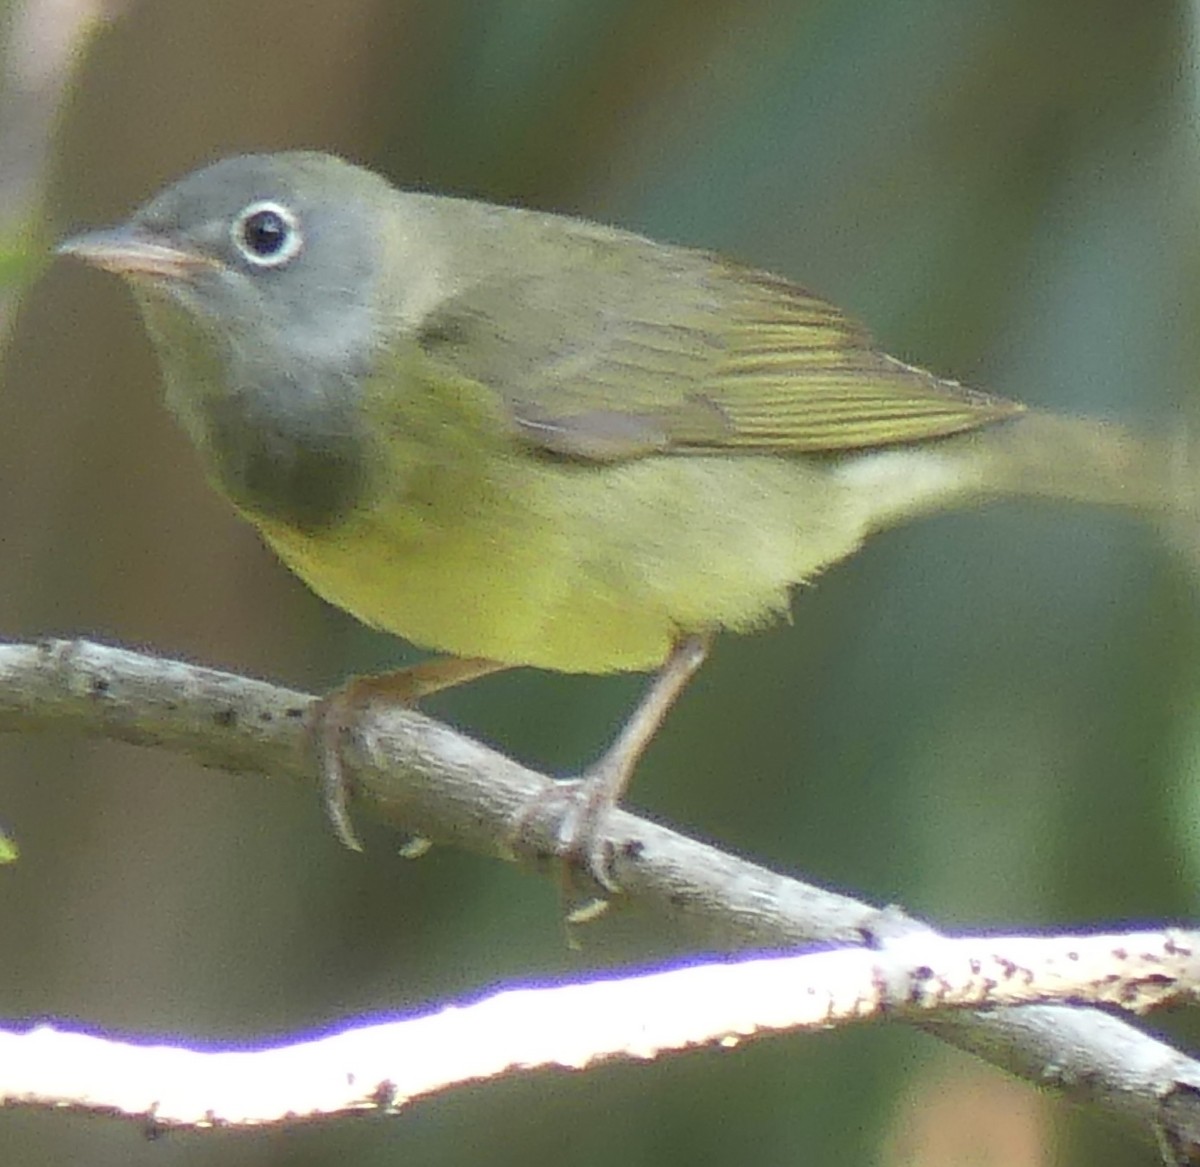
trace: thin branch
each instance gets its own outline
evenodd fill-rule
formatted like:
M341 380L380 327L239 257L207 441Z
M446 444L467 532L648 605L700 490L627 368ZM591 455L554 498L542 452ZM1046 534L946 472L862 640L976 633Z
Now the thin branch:
M0 645L0 731L47 728L166 748L211 767L318 784L304 721L314 697L243 677L80 641L49 641L39 645ZM554 801L537 799L553 788L553 781L418 713L380 704L367 710L344 750L344 766L356 789L355 814L370 813L404 831L494 857L539 863L554 852L558 825ZM666 915L705 944L720 950L795 946L812 941L858 943L871 936L880 911L855 900L785 878L619 810L606 820L615 874L627 897Z
M135 1044L43 1026L24 1032L0 1032L0 1104L51 1107L119 1115L157 1127L255 1126L366 1111L395 1113L415 1099L468 1083L536 1069L581 1070L609 1060L644 1061L704 1044L726 1048L770 1034L844 1026L886 1015L911 1019L929 1012L1057 1000L1110 1004L1141 1010L1197 995L1200 937L1172 931L1108 936L958 938L908 937L874 951L859 948L694 965L581 983L513 989L404 1020L378 1022L266 1049L203 1050Z
M0 730L56 729L171 749L207 765L318 784L304 723L312 697L240 677L82 642L51 641L43 644L0 646ZM615 875L626 896L678 923L714 950L796 947L812 942L880 947L906 937L933 937L933 931L906 917L773 873L618 810L604 824ZM557 826L551 800L535 801L552 781L415 712L379 707L366 712L345 751L345 765L359 792L355 805L407 831L489 855L537 862L553 852ZM931 1032L1037 1084L1056 1086L1072 1098L1131 1116L1171 1148L1174 1162L1188 1163L1200 1145L1200 1064L1116 1018L1094 1010L1036 1006L922 1021Z

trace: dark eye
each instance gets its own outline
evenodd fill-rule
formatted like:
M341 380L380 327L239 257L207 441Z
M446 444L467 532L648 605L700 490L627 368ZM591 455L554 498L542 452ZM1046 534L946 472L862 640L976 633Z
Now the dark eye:
M302 237L297 217L289 208L276 202L265 201L252 204L243 210L234 222L231 232L232 242L245 259L258 267L278 267L290 261L301 249Z

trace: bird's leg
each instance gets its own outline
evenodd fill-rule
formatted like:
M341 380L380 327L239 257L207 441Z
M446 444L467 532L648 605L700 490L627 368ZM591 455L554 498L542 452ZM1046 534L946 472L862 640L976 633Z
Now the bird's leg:
M364 709L374 700L411 707L424 697L511 666L482 658L446 657L433 658L394 672L352 678L317 702L310 712L308 722L321 773L323 799L330 821L339 840L350 849L360 851L362 847L350 819L348 804L350 792L341 757L343 735L352 728Z
M679 639L635 710L604 754L573 782L560 784L559 797L565 792L570 802L560 821L558 832L559 855L567 865L584 868L601 887L610 892L619 890L600 851L598 830L603 814L619 802L643 753L672 706L707 657L712 637L708 634L691 634Z

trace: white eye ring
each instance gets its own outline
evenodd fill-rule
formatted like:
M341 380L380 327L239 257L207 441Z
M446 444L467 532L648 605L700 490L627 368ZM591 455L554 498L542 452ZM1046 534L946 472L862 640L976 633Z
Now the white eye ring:
M304 245L298 218L290 208L276 201L264 200L250 204L236 218L230 229L231 242L245 260L257 267L280 267L294 259Z

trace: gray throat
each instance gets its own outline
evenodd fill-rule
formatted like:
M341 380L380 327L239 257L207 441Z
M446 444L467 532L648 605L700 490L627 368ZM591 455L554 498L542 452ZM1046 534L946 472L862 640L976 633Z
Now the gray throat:
M224 490L242 510L310 532L334 526L349 514L364 493L366 461L352 402L346 393L331 393L321 384L302 385L286 379L270 385L261 382L207 402L208 452L212 470Z
M264 341L241 353L229 350L175 306L158 299L142 304L163 367L167 402L197 448L215 485L249 516L269 519L310 533L332 527L348 516L365 494L367 483L367 445L359 413L362 392L357 370L333 370L317 360L278 360L280 348Z

